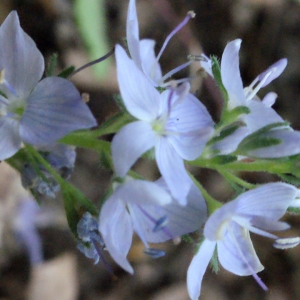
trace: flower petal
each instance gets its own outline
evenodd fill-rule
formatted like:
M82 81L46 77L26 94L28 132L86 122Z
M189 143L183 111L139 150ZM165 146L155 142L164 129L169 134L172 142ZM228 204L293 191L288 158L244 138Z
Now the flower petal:
M229 96L229 105L230 109L241 105L245 105L246 101L243 89L243 85L242 80L240 75L239 64L239 51L242 41L239 39L237 39L229 43L228 43L224 50L222 57L221 64L221 75L223 84L227 91Z
M162 72L159 63L157 63L154 49L155 45L155 41L153 40L148 39L144 39L140 41L140 50L142 66L143 72L148 76L151 81L152 79L155 86L159 82L162 77Z
M122 98L126 107L130 114L137 118L141 120L150 122L154 120L158 115L160 104L160 95L159 93L152 84L142 71L138 69L134 62L128 57L124 49L120 45L116 45L115 52L116 56L117 68L117 76Z
M217 242L218 256L220 262L223 267L227 270L239 276L252 275L264 269L257 256L250 238L249 231L241 227L235 223L231 221L230 227L225 235L222 240Z
M127 15L126 32L127 43L128 47L131 57L140 70L142 70L140 52L139 30L138 23L137 13L135 0L130 0L129 3Z
M216 245L216 243L208 240L204 240L199 250L193 258L188 269L187 274L187 285L189 296L192 300L198 300L200 293L202 281L204 274L211 259Z
M187 201L186 197L190 189L192 181L188 175L185 169L183 160L177 153L174 148L169 142L167 138L163 137L157 137L155 147L156 161L159 169L172 195L180 204L185 205Z
M171 133L168 138L180 156L185 159L190 160L196 159L202 152L208 140L211 136L214 130L213 127L214 123L206 108L204 106L196 97L189 93L181 102L172 106L169 119L166 125L166 131ZM168 94L167 90L161 96L165 98ZM176 103L176 95L174 101Z
M282 217L285 213L290 204L295 198L297 194L297 190L294 186L284 183L279 182L277 183L271 183L265 184L259 187L252 190L246 192L239 196L233 201L238 203L237 213L242 214L246 214L254 216L259 216L267 218L273 220L277 220Z
M178 237L183 235L200 229L207 218L207 208L206 203L200 191L193 182L187 196L187 203L184 207L174 200L169 204L162 206L142 206L149 216L148 218L144 218L144 223L141 225L145 227L144 231L148 242L157 243L166 241L172 238ZM157 231L153 231L154 226L156 221L165 217L167 217L167 224ZM167 191L168 189L162 177L156 183Z
M111 144L112 152L112 158L114 163L115 169L117 174L121 177L125 176L131 167L137 160L142 154L149 150L154 146L155 140L155 135L151 128L150 124L142 121L137 121L128 124L121 129L114 137Z
M267 106L263 103L261 101L253 100L249 100L247 105L249 108L251 112L249 114L243 115L242 119L247 125L251 131L252 132L254 132L269 124L280 122L284 122L284 120L277 114L273 108Z
M0 148L0 160L3 160L8 158L14 155L21 147L21 139L19 133L19 122L15 120L8 117L0 117L0 141L1 139Z
M258 76L258 80L261 81L263 80L265 76L269 73L271 73L261 87L261 88L266 86L267 85L272 81L278 77L279 77L286 67L287 65L287 59L285 58L283 58L273 64L267 69Z
M123 184L120 188L116 190L115 194L120 198L127 203L131 203L139 205L149 204L151 205L155 204L156 205L164 205L168 204L172 201L171 197L167 191L166 191L154 182L143 180L129 180Z
M49 77L40 81L27 100L28 103L20 122L20 134L23 141L30 144L37 145L45 145L53 143L67 134L74 130L93 127L97 125L96 121L88 107L83 101L79 93L71 82L65 79L57 77Z
M219 141L212 146L213 151L214 150L218 150L220 152L217 154L220 154L224 155L229 154L235 151L237 148L239 144L245 137L251 133L249 128L245 126L241 127L237 128L232 134Z
M41 78L44 71L44 59L33 40L26 34L20 26L19 19L16 11L12 11L1 25L0 30L0 40L2 41L0 47L0 70L5 70L5 79L14 90L17 95L11 94L12 98L19 97L20 100L27 98L31 91Z
M132 241L133 229L130 216L127 211L125 202L121 200L114 194L104 203L100 213L99 224L99 230L103 238L105 245L113 259L124 269L128 272L132 274L133 270L126 257L129 251Z
M273 130L266 133L262 136L269 138L273 138L281 140L281 143L273 146L268 147L264 147L252 150L247 152L247 155L251 157L264 158L274 158L285 157L295 155L300 153L300 132L291 130L283 129L276 129L278 130Z

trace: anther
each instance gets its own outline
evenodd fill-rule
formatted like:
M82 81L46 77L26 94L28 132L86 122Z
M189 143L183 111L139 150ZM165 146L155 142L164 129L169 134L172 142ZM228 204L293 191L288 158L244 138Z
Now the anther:
M165 255L165 251L159 249L153 248L146 248L143 252L148 255L155 259L161 257Z
M276 239L273 245L274 248L281 249L286 249L293 248L299 245L300 241L300 237L293 237L291 238L282 238Z

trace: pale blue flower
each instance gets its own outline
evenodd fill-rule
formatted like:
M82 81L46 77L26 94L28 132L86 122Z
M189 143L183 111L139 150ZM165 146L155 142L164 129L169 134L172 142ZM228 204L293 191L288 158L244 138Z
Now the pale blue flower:
M274 246L283 249L285 247L293 247L299 244L299 239L280 239L275 235L268 232L285 230L289 228L288 224L279 220L285 213L288 207L293 204L299 192L294 186L283 183L269 183L244 193L239 196L234 200L224 205L213 213L209 218L204 227L204 240L199 250L194 257L188 270L187 279L188 291L191 299L195 300L199 298L203 276L216 247L219 261L222 266L227 270L237 275L242 276L251 275L255 278L262 288L267 289L263 282L258 278L257 273L264 269L256 254L250 238L249 231L276 240Z
M154 147L156 160L158 167L168 186L173 196L182 204L186 202L185 198L189 190L191 181L185 169L183 160L194 160L201 154L209 138L214 131L211 117L202 103L195 97L189 93L189 83L183 83L180 87L166 90L160 94L156 89L128 56L122 47L118 45L116 47L117 73L121 95L128 112L138 120L123 127L114 137L112 143L112 156L116 172L120 177L124 177L131 167L142 154Z
M127 43L129 52L131 57L136 65L150 80L155 86L159 86L168 85L163 82L174 74L179 71L188 66L192 62L188 62L180 66L169 72L163 76L162 73L161 68L158 62L161 56L169 41L189 20L196 15L192 12L188 12L186 17L169 35L163 45L158 55L156 57L154 49L155 45L155 41L150 39L145 39L139 40L139 30L137 14L136 7L136 0L130 0L129 2L127 18L126 31ZM186 81L186 79L183 79L178 82Z
M283 58L272 65L266 70L256 77L254 81L247 87L243 88L243 85L240 73L239 64L239 52L242 40L238 39L227 44L222 55L221 66L221 75L223 84L228 94L229 100L227 109L231 110L239 106L247 106L250 110L250 114L242 114L238 119L246 125L239 128L234 133L215 144L213 148L220 151L221 154L229 154L236 150L241 141L250 134L264 127L273 123L285 122L275 111L272 107L278 95L273 92L268 93L261 101L256 95L259 90L281 75L287 64L287 59ZM277 127L265 134L265 137L276 138L281 139L281 144L269 147L264 147L247 152L247 156L265 158L273 158L294 155L300 153L300 132L294 131L288 126ZM211 65L211 61L205 56L205 61L201 63L203 68L212 76Z
M146 249L145 252L154 258L162 255L161 251L149 247L148 242L155 243L159 243L171 239L176 238L182 235L199 229L206 219L206 205L200 191L193 185L188 196L188 202L186 206L182 207L176 201L172 200L163 181L159 180L157 183L140 180L129 179L124 183L119 185L114 192L104 204L101 210L99 220L99 230L103 238L106 247L113 259L124 269L130 273L133 273L133 269L127 259L127 255L131 245L133 232L136 232L144 244Z
M20 26L17 13L13 10L0 27L0 89L1 93L0 98L0 159L6 159L13 155L20 149L22 142L38 146L47 145L53 143L64 136L71 131L83 128L89 128L96 125L96 121L89 109L72 83L65 79L58 77L49 77L40 81L44 71L44 59L31 38L24 32Z

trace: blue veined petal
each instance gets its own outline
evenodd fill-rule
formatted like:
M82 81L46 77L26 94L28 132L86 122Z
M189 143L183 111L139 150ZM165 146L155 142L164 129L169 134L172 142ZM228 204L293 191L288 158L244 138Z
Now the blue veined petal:
M21 139L19 133L19 122L11 118L7 117L0 117L0 141L1 139L0 148L0 160L3 160L8 158L14 155L21 147Z
M8 98L15 98L19 97L20 100L26 99L32 90L41 78L44 71L44 59L33 40L24 32L20 26L19 19L16 11L12 11L1 25L0 30L0 38L1 42L0 49L0 70L5 70L5 79L18 95L12 95Z
M112 141L112 157L117 175L121 177L125 176L131 167L137 160L143 154L154 146L155 140L155 135L152 129L150 124L142 121L137 121L128 124L121 129L114 137Z
M125 202L121 200L115 195L113 194L104 204L101 210L99 220L99 230L101 234L107 249L112 257L123 269L132 274L133 274L133 269L126 257L129 251L132 241L133 229L131 219L129 214L127 211Z
M222 80L223 84L227 91L229 96L229 105L230 109L241 105L245 105L246 101L244 93L242 80L240 75L239 64L239 51L241 44L241 39L237 39L229 43L228 43L224 50L222 57L221 64L221 72Z
M249 275L253 275L258 272L263 270L263 267L260 262L257 256L250 238L249 231L233 222L231 222L227 232L224 236L223 239L217 242L218 257L221 264L225 269L237 275L242 276Z
M117 69L117 73L118 81L122 98L125 105L130 114L139 119L145 121L151 122L157 118L160 106L160 94L145 75L127 55L124 49L120 45L116 45L115 51L116 57Z
M300 153L300 132L292 130L284 129L274 129L262 135L267 138L273 138L281 140L281 143L273 146L268 147L264 147L248 151L247 156L259 158L277 158L290 156L295 155Z
M186 197L190 189L192 181L188 175L184 165L183 159L178 155L174 148L170 143L167 138L163 137L157 137L156 141L155 148L156 161L161 174L163 177L172 195L181 205L185 205L187 201Z
M153 81L153 85L157 85L157 84L162 77L162 73L160 65L156 61L156 57L154 49L155 45L155 41L153 40L148 39L144 39L140 41L140 52L142 64L142 69L145 74L149 77L149 79Z
M252 190L246 192L237 197L233 202L238 203L238 207L236 212L239 214L246 214L254 216L259 216L267 218L273 220L277 220L282 217L285 213L290 204L295 198L297 194L297 190L294 186L284 183L279 182L275 183L271 183L265 184L259 187Z
M189 295L192 300L198 300L200 293L202 281L204 274L211 259L217 242L212 242L208 240L204 240L200 248L196 254L193 258L188 269L187 274L187 286Z
M204 230L204 237L212 241L217 241L223 239L223 238L232 219L236 214L237 209L238 205L238 201L233 200L225 204L221 207L213 212L213 213L208 219L205 225Z
M231 134L213 145L212 148L214 150L218 150L220 154L224 155L229 154L235 151L237 148L239 144L245 137L251 133L250 129L247 126L243 126L238 128Z
M260 129L265 126L270 124L280 122L284 122L284 121L276 112L273 108L267 106L263 102L255 100L248 100L248 104L247 105L249 108L251 112L249 114L243 115L242 119L247 125L249 129L253 132Z
M117 188L115 192L116 197L122 198L122 200L128 203L139 204L141 205L145 204L149 204L164 205L169 204L172 200L170 194L165 190L158 185L156 183L144 180L135 180L131 179L126 182Z
M141 59L140 50L139 31L137 13L135 0L130 0L129 3L127 17L126 29L126 33L127 43L130 54L131 57L137 66L142 70Z
M250 221L251 225L266 231L281 231L286 230L290 228L290 226L288 223L280 221L274 220L267 218L264 216L251 216Z
M72 83L65 79L57 77L49 77L40 81L27 100L27 105L20 122L20 134L23 141L30 144L37 145L44 145L53 143L70 132L78 129L89 128L97 125L96 121L88 107L83 101L79 93Z
M196 98L193 95L189 94L177 104L175 99L179 97L174 95L175 100L170 112L170 116L166 126L166 131L169 133L168 138L180 156L185 159L190 160L196 159L202 152L208 140L212 135L214 130L213 128L214 122L203 104ZM166 92L161 95L163 97Z
M187 203L184 207L174 200L169 204L161 206L155 205L142 205L138 209L143 212L142 219L140 223L144 230L144 234L148 242L154 243L158 243L166 241L200 229L207 218L207 208L206 203L199 189L198 189L193 182L187 196ZM166 219L166 223L158 230L153 231L159 220ZM168 189L162 177L156 183L167 191Z
M286 67L287 65L287 59L285 58L283 58L273 64L267 69L258 76L258 80L261 81L265 78L268 73L270 73L270 74L266 80L262 85L261 87L265 87L267 85L272 81L278 77L279 77Z

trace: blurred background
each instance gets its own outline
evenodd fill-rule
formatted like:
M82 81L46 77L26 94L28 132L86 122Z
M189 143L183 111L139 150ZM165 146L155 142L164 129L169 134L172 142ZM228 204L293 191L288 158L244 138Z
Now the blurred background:
M106 256L116 276L111 276L101 262L96 265L79 252L67 226L60 198L52 199L42 199L40 207L36 207L26 192L21 189L19 176L2 161L0 170L0 300L55 300L128 300L188 300L186 288L186 271L193 255L194 246L186 243L174 245L170 242L161 246L167 253L165 257L153 260L142 253L143 245L136 239L129 256L135 270L135 276L128 275ZM288 58L288 66L282 75L258 94L261 98L271 89L279 95L274 107L296 129L300 130L300 2L295 0L136 0L140 27L140 37L156 39L158 51L166 37L183 18L189 10L195 10L196 16L170 42L161 59L161 63L164 73L185 62L188 54L201 54L221 56L226 43L239 37L243 40L240 56L241 71L244 83L248 85L261 72L282 57ZM1 24L12 9L18 11L22 28L32 37L45 57L46 65L54 52L58 54L57 73L69 65L79 67L107 53L117 43L124 43L128 0L113 0L0 0L0 18ZM270 290L264 293L252 277L238 277L221 269L218 276L208 269L204 278L201 299L214 300L240 299L292 300L300 299L300 247L283 252L273 248L272 241L252 235L254 244L265 270L259 274ZM90 94L89 104L99 123L118 111L113 96L118 93L114 57L105 62L76 74L72 79L80 91ZM98 155L89 151L78 149L76 167L71 181L97 204L104 195L109 185L111 173L100 165ZM220 95L211 79L198 76L192 83L192 90L207 107L214 119L218 120L222 102ZM232 191L219 175L209 170L193 170L210 193L219 200L226 201L233 195ZM34 234L42 246L43 261L31 261L28 252L29 246L21 239L25 232ZM155 179L158 175L155 167L141 160L134 168L149 179ZM267 174L240 174L251 183L279 180ZM300 235L300 219L295 216L288 216L284 219L292 225L291 231L282 235ZM194 63L190 68L178 73L178 77L199 74L200 64Z

